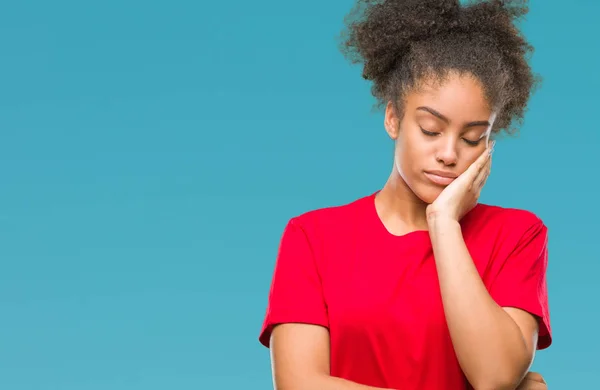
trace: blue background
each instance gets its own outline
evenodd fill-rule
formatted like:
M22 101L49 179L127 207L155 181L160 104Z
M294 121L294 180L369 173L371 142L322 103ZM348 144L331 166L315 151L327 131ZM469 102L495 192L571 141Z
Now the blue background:
M0 388L13 390L232 389L268 389L271 385L268 351L257 343L279 238L287 218L310 209L348 202L382 187L391 169L392 145L382 127L382 114L373 112L369 86L360 77L360 68L349 66L337 49L336 39L352 0L258 1L107 1L95 3L59 0L6 2L0 13L2 59L0 63L0 164L3 182L0 193ZM537 49L532 64L545 80L533 101L520 136L502 139L496 146L494 170L481 201L532 210L545 220L550 229L549 285L555 342L551 349L538 353L535 365L554 389L586 388L596 381L598 340L593 331L600 317L597 301L598 256L597 153L600 140L597 121L600 58L597 48L599 2L590 0L566 1L534 0L523 30Z

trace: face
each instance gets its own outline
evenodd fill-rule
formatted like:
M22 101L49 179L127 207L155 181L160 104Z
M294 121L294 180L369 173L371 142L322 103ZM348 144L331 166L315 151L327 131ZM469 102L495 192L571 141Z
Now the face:
M422 87L406 96L404 101L402 118L398 117L391 103L386 109L385 126L390 137L396 141L395 154L395 174L403 187L425 203L432 203L446 186L456 177L465 171L487 147L495 113L491 110L478 81L468 76L453 75L441 84L424 83Z

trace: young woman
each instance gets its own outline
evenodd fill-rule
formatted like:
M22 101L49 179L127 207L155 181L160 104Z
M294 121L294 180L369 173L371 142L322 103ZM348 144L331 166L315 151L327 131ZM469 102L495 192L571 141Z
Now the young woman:
M546 289L547 227L533 212L478 203L479 195L490 173L494 135L518 127L536 80L526 60L531 48L513 24L528 11L522 2L492 0L460 5L458 0L362 0L349 18L344 50L352 60L363 63L363 77L373 82L373 93L385 110L384 127L396 146L391 174L382 189L347 204L310 211L289 220L281 241L260 342L271 349L275 388L286 390L352 390L395 389L399 390L520 389L546 389L540 374L528 373L536 350L549 347L552 341Z

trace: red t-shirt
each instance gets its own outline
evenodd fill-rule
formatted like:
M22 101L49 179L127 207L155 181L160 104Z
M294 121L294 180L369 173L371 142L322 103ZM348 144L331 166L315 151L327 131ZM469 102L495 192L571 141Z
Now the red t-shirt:
M407 390L456 390L469 388L456 357L445 319L431 243L428 231L415 231L402 236L395 236L388 232L375 211L375 193L345 205L314 210L291 219L286 227L281 241L270 291L266 315L259 339L268 348L273 325L284 323L306 323L320 325L329 328L331 375L369 386ZM479 204L461 220L463 236L475 264L490 294L499 305L521 308L541 318L538 349L548 348L551 342L546 283L547 253L547 229L539 218L527 211Z

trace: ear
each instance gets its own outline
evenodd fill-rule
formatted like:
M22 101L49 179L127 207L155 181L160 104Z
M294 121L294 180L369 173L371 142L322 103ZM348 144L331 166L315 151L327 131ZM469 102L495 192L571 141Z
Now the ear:
M384 126L387 132L391 139L396 140L398 137L400 121L393 104L391 101L388 101L385 112L384 121Z

